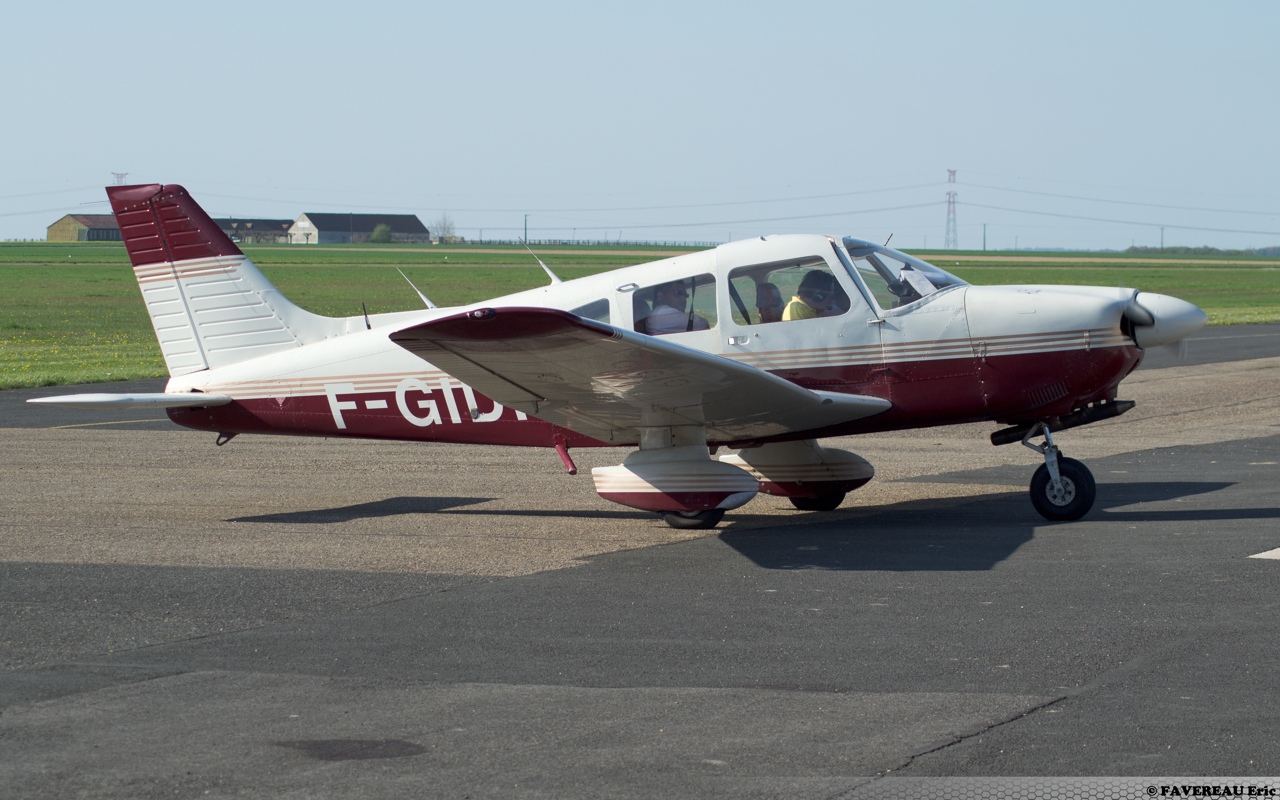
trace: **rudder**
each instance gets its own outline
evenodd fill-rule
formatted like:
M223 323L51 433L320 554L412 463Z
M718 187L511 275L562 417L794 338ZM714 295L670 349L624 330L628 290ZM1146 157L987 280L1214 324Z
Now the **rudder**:
M107 192L171 377L223 366L294 347L343 332L343 321L313 314L289 303L195 201L181 185L107 186Z

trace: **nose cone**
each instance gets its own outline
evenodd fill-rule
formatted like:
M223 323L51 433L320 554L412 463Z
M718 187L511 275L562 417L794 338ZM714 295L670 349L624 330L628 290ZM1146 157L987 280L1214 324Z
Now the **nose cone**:
M1139 315L1130 315L1135 324L1134 337L1140 347L1147 348L1175 342L1201 329L1207 323L1207 315L1195 305L1174 297L1154 293L1138 292L1133 300L1134 304L1147 312L1152 320L1150 324L1144 324L1146 319L1139 319Z

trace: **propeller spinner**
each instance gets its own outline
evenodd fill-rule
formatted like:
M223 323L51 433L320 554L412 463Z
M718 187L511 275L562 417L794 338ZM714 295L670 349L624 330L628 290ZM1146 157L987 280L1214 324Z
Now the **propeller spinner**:
M1160 294L1137 291L1124 311L1125 315L1134 325L1134 338L1138 345L1144 349L1178 341L1201 329L1207 322L1207 315L1198 306L1177 298Z

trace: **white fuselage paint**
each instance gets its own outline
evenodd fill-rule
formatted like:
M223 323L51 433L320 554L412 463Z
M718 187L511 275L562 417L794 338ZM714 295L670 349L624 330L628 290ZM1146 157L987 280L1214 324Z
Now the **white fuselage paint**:
M393 331L468 309L529 306L573 310L604 299L608 304L608 323L627 329L633 328L633 290L706 273L716 274L716 324L707 329L669 335L672 342L784 374L789 370L1039 352L1111 346L1128 342L1116 329L1116 308L1126 302L1124 291L1087 287L953 287L902 309L882 309L864 301L869 292L833 256L832 240L824 236L788 235L744 242L542 287L464 307L370 316L370 330L359 330L257 358L172 378L166 392L217 392L238 399L326 396L336 425L344 429L344 411L394 407L413 426L491 421L501 417L502 408L478 409L472 389L387 340ZM801 258L822 259L856 304L841 316L782 323L749 325L736 322L726 276L735 267Z

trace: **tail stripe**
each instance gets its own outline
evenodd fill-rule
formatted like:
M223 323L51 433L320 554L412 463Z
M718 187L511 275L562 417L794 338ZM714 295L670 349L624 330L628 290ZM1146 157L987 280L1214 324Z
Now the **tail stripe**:
M106 188L171 376L177 377L292 348L342 332L343 322L305 312L285 299L181 186L152 184Z
M107 193L134 267L218 256L243 256L239 249L180 185L151 185L107 187Z

